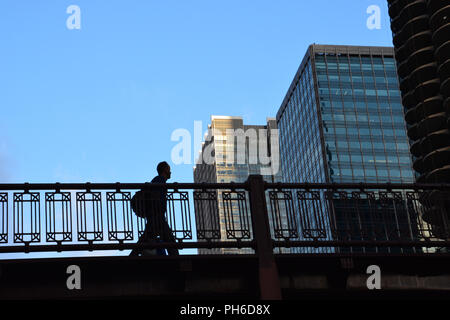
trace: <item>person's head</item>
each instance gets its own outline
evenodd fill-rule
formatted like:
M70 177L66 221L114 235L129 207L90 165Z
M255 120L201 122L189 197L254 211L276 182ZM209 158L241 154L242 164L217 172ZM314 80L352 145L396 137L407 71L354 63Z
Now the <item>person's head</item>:
M167 162L163 161L158 164L157 169L158 175L165 177L166 179L170 179L171 175L170 165Z

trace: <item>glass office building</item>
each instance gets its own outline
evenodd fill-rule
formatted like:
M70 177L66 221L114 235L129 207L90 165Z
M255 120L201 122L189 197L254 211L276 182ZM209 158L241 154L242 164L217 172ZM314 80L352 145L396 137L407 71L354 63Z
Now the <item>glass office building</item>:
M370 183L401 182L409 183L414 181L408 140L392 48L376 47L323 46L311 45L277 115L277 122L280 132L280 159L285 182L366 182Z
M280 159L284 182L369 183L412 183L414 178L404 115L400 94L393 48L386 47L333 46L325 45L310 45L277 114L277 122L280 138Z

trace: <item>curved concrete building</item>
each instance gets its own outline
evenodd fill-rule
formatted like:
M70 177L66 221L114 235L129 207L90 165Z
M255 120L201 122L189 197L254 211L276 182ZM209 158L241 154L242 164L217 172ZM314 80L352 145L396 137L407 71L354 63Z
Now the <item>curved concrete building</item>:
M398 71L403 104L406 110L406 119L408 126L408 135L411 140L411 151L414 157L414 168L417 173L417 182L450 182L450 134L449 130L450 122L449 116L450 112L450 1L434 0L388 0Z
M388 0L389 12L390 16L402 98L408 130L413 158L413 167L416 173L416 181L427 183L450 183L450 42L450 0ZM436 234L442 221L436 221L433 217L433 210L429 210L428 214L423 218L436 225Z

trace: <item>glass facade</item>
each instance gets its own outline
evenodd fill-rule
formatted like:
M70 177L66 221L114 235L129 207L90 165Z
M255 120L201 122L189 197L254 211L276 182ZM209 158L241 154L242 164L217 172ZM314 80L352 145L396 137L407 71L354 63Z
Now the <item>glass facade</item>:
M372 56L324 54L316 53L315 60L321 117L328 171L330 182L363 182L374 183L397 182L412 183L414 179L407 135L394 58L383 56Z
M404 116L404 112L401 100L393 48L375 47L331 46L311 45L304 58L277 114L277 121L280 138L280 159L284 182L339 183L413 183L414 179ZM353 207L349 201L343 208L341 202L333 200L329 203L321 202L322 210L330 220L329 206L335 207L334 216L339 226L340 216ZM300 230L300 241L310 238L305 230ZM308 206L302 212L312 216L314 210ZM333 251L333 248L304 250L326 252ZM327 236L331 234L329 219L325 227ZM294 202L295 211L300 212L298 204ZM318 229L322 227L312 225L307 228ZM360 235L354 235L354 240L360 239ZM301 217L297 216L299 226Z
M358 182L377 183L395 182L412 183L414 179L407 135L396 70L395 61L392 55L364 55L356 53L319 53L313 45L298 73L298 78L277 115L277 121L280 132L280 160L285 182L332 182L341 183Z
M283 176L285 182L297 182L302 181L313 182L325 182L325 177L324 160L322 151L320 130L319 115L315 110L317 109L316 103L314 78L312 71L311 62L309 58L301 74L298 82L286 106L283 116L278 121L280 140L280 159ZM298 125L300 124L309 124L307 125Z

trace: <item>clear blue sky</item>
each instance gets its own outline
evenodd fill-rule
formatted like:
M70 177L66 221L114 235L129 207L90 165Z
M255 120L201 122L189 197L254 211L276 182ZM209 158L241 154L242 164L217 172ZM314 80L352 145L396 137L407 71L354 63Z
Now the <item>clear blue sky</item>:
M245 123L264 124L266 117L274 117L309 44L392 45L386 0L299 0L285 1L192 0L164 1L130 0L1 0L0 8L0 182L138 182L151 180L155 174L155 165L162 160L170 161L172 148L177 144L169 139L176 128L185 128L193 133L194 120L201 120L205 131L211 114L243 116ZM366 27L367 7L373 4L381 6L381 30L370 30ZM66 8L73 3L81 8L81 30L68 30ZM193 182L192 165L173 166L172 181Z
M373 45L392 46L386 0L279 0L189 0L165 1L131 0L0 0L0 182L20 183L55 182L149 182L156 173L155 168L158 161L166 160L171 164L171 150L178 143L170 140L172 132L181 127L193 133L194 121L202 121L205 131L212 115L242 116L247 124L264 124L267 117L274 117L309 44ZM192 164L172 166L172 182L193 182ZM69 30L66 26L68 5L78 5L81 10L81 30ZM369 16L365 10L371 5L381 6L381 30L370 30L365 26ZM192 150L192 162L197 150Z

